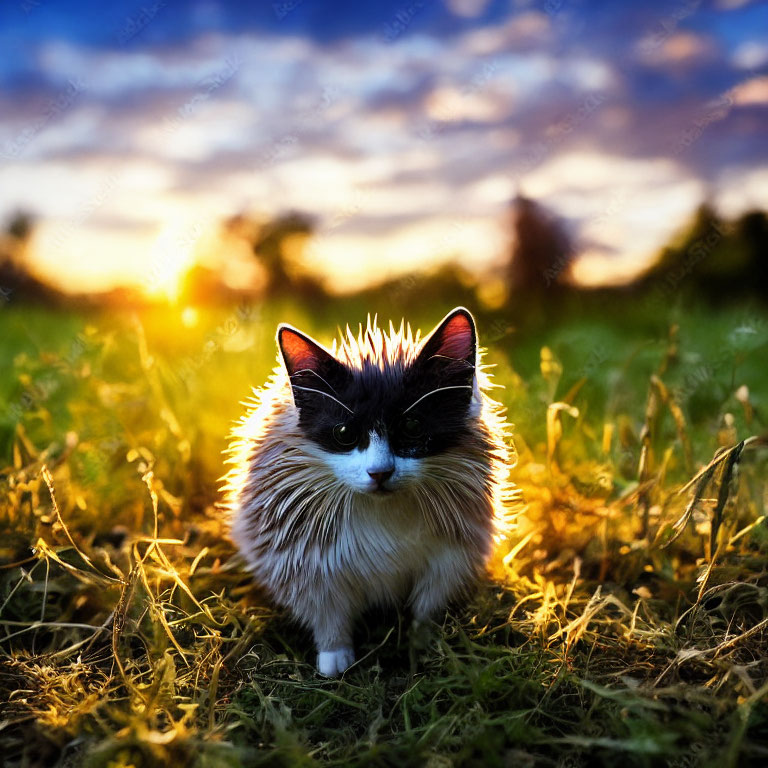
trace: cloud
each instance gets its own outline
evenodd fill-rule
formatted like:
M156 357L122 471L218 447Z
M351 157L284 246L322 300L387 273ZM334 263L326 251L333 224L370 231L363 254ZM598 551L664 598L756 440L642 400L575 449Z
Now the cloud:
M113 32L125 18L116 10L108 44L99 43L97 29L29 34L22 64L0 64L0 78L10 85L0 96L0 146L19 147L2 161L6 180L0 188L0 214L22 205L50 219L49 241L66 226L69 258L98 252L111 230L129 238L139 266L165 223L191 216L208 221L248 208L266 215L302 208L318 216L320 236L314 259L355 258L350 282L368 271L406 269L411 258L433 260L464 247L483 265L504 254L505 206L518 187L565 215L592 255L626 267L627 260L647 258L697 203L708 185L733 207L765 188L766 145L762 135L767 88L764 74L743 71L763 55L750 23L739 33L720 33L718 11L672 9L660 1L610 12L602 3L550 4L502 14L501 4L459 0L449 8L436 0L419 7L395 41L381 34L394 12L391 4L377 1L362 9L350 8L347 17L317 4L299 3L282 18L246 13L228 3L195 4L191 13L171 2L134 41L119 46ZM49 109L74 80L84 86L56 110ZM738 196L736 178L749 169L749 195ZM306 31L310 19L324 22L326 30ZM734 24L750 7L727 12ZM55 9L40 8L42 19L53 18Z
M469 54L475 56L485 56L501 53L537 50L554 38L550 20L546 14L536 11L525 11L512 16L500 24L487 25L466 33L463 37L463 48Z
M665 36L653 35L642 39L637 45L638 57L645 64L657 67L677 67L681 65L689 65L716 57L717 47L713 40L706 36L688 31L678 31Z
M661 158L652 161L610 155L594 151L564 153L553 158L528 177L524 189L525 193L543 201L570 221L578 242L595 252L616 254L615 260L625 266L632 263L644 264L689 216L703 197L704 189L701 182L672 160Z
M728 170L723 173L719 181L715 202L725 215L734 217L748 210L764 210L768 185L768 167L746 169Z
M748 40L739 44L734 51L732 58L733 63L739 68L751 70L768 64L768 42L760 40Z
M740 84L733 89L733 99L735 104L739 106L758 105L768 105L768 75L764 76L752 78Z
M745 6L749 5L753 0L717 0L716 4L718 8L725 10L736 10Z
M446 0L446 4L450 11L458 16L469 18L473 18L481 15L488 5L489 0Z

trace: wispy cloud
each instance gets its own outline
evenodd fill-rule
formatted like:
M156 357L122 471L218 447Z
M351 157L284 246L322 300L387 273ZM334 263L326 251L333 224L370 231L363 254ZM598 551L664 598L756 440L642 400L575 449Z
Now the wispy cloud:
M28 28L23 62L0 64L0 78L9 86L0 98L0 216L24 205L43 217L38 250L52 249L77 270L77 254L96 252L112 232L146 255L170 222L197 216L209 222L246 208L267 214L302 208L318 216L320 231L311 259L334 264L354 254L356 271L342 270L353 284L385 263L390 271L466 251L478 265L488 265L504 256L504 211L510 197L521 188L562 213L592 257L626 265L649 257L706 192L732 209L765 193L768 152L762 134L768 100L766 47L755 37L752 6L717 10L692 1L608 10L603 4L551 1L507 14L480 0L432 1L413 7L376 3L343 16L329 8L319 27L314 3L282 3L251 19L227 3L209 3L207 13L158 4L153 15L145 12L121 41L120 31L142 6L112 12L108 21L63 33L46 30L47 5L32 8L22 23L40 23L39 35ZM133 267L116 256L111 280L125 279Z

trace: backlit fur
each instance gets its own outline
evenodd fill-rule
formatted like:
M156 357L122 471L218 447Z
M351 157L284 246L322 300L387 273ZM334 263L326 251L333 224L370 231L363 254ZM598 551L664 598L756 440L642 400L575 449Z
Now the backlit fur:
M281 356L270 380L249 402L246 415L234 430L228 460L232 467L225 479L226 504L231 514L231 535L257 580L315 634L320 673L334 677L353 663L352 631L355 618L369 605L409 602L416 620L427 619L441 609L479 574L490 553L495 538L503 527L509 462L505 421L499 405L486 394L491 385L476 353L472 390L466 415L468 430L461 442L440 453L417 458L395 457L391 493L373 494L360 487L360 480L376 461L376 451L388 452L387 439L371 432L364 449L332 454L307 437L300 424L286 367ZM355 337L350 330L329 351L348 368L359 373L373 366L383 374L382 381L395 383L414 362L424 345L408 326L383 332L371 318ZM324 382L317 385L330 393Z

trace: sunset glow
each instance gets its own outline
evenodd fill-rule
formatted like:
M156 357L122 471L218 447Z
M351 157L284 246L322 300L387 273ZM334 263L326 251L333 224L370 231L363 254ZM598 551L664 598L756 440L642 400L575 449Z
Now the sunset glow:
M758 32L758 3L735 3L668 16L654 6L626 11L618 37L609 15L597 6L508 9L451 0L404 19L377 5L323 20L321 32L307 4L291 4L284 17L270 6L247 11L213 1L207 11L158 11L134 29L130 17L63 29L53 5L31 3L28 19L17 6L3 6L4 29L24 24L24 52L0 65L0 75L22 99L0 98L0 217L25 209L38 219L30 258L40 273L67 290L102 290L128 284L160 299L176 300L182 275L195 260L195 220L215 224L243 212L264 221L288 211L303 211L317 222L303 261L335 290L344 291L454 258L482 275L509 255L508 204L518 192L533 197L566 222L582 260L572 274L593 284L627 279L651 259L704 198L733 216L768 200L763 136L768 50ZM208 251L205 262L228 270L227 284L258 285L259 273L245 258L233 268L228 250Z
M181 223L164 228L154 242L150 251L150 270L145 276L144 289L149 296L165 298L170 301L176 301L181 291L183 278L195 261L195 249L201 233L201 226L193 224L186 226Z

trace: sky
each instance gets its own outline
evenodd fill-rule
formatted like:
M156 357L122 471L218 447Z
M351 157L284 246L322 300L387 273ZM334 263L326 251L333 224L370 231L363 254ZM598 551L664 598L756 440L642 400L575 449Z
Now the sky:
M114 2L8 0L0 10L0 221L21 208L39 217L31 255L37 268L68 289L97 290L128 283L150 290L170 284L194 258L217 261L233 284L251 279L249 257L216 237L219 221L244 211L263 219L292 209L314 215L318 230L306 254L307 266L327 276L331 287L343 291L454 257L472 269L493 271L509 257L510 201L518 192L532 197L564 219L580 249L574 275L585 283L621 281L645 267L705 198L730 217L768 200L768 4L746 0L683 0L613 3L584 0L374 0L365 3L288 0L254 3L208 0L121 0Z

